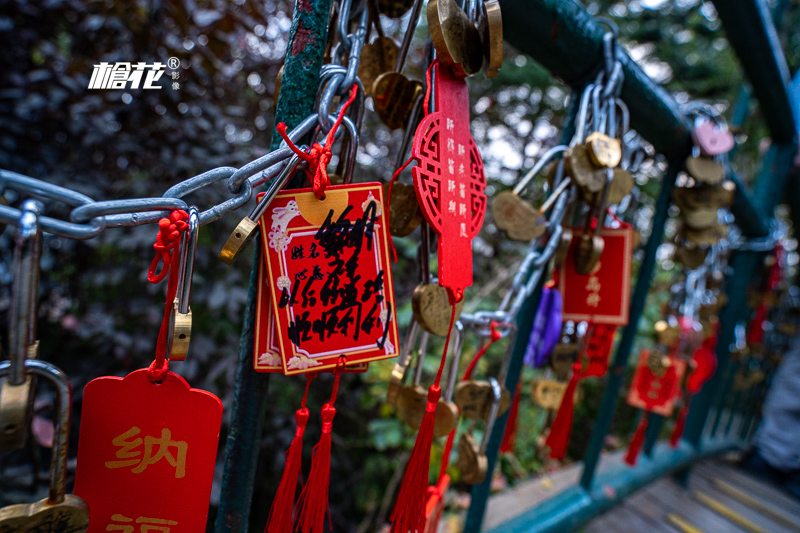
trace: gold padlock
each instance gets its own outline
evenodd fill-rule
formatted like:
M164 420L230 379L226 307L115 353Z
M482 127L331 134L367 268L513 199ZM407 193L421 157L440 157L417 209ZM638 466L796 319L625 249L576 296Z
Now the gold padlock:
M236 228L231 234L220 252L219 257L224 263L231 265L242 252L255 235L259 220L271 202L292 176L300 160L296 154L291 158L278 177L272 181L264 195L258 202L251 214L240 221ZM301 151L306 152L307 146L300 146Z
M622 158L621 146L619 140L596 131L589 134L586 138L585 143L588 155L596 167L613 168L618 166Z
M531 395L535 404L544 409L555 410L559 408L566 389L566 383L549 380L542 379L531 382Z
M427 283L423 282L416 287L412 295L412 309L414 317L423 330L438 336L446 336L448 332L452 313L452 309L446 289L435 282ZM456 320L458 320L466 300L462 299L456 306Z
M88 506L80 497L66 494L66 482L71 404L71 388L65 374L58 368L47 362L36 360L26 360L25 371L50 381L56 392L53 448L51 456L49 497L36 503L11 505L0 509L0 533L81 533L87 531L89 524ZM0 365L0 376L8 376L10 365L8 361L2 361Z
M181 239L179 250L179 264L177 293L173 303L173 308L170 318L170 326L168 338L168 360L173 361L182 361L186 359L191 339L192 321L192 314L189 305L196 249L199 236L199 213L196 207L190 206L189 211L188 227Z
M498 415L502 398L502 388L497 380L492 377L489 381L492 391L493 399L490 411L484 430L480 446L478 446L472 434L475 424L474 420L468 432L463 434L459 443L457 464L461 473L461 481L470 484L478 484L483 482L486 477L488 468L488 461L486 455L486 449Z
M686 170L697 182L712 185L722 182L724 175L724 167L718 162L711 158L700 156L688 156L685 162Z
M33 390L35 386L35 376L26 376L21 384L15 385L11 384L8 377L0 379L0 453L22 449L26 443L28 434L27 428L29 427L33 410ZM27 359L37 359L39 342L35 341L27 350Z

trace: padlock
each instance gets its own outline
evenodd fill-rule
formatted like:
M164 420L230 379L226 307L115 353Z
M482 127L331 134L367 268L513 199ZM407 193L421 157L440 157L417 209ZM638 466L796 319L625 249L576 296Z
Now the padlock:
M7 378L0 380L0 453L24 448L32 415L33 397L32 391L35 387L35 378L25 375L24 361L38 358L38 343L36 339L36 329L38 290L42 241L41 229L38 222L38 216L43 212L43 205L35 200L25 200L20 208L22 212L14 239L13 280L11 304L9 311L9 356L11 363L11 369Z
M48 362L36 360L28 360L24 362L25 371L50 381L55 391L55 406L54 439L51 460L49 482L49 494L47 498L36 503L11 505L0 509L0 533L78 533L85 532L89 526L88 506L80 497L66 494L66 481L70 423L71 415L71 386L65 374L59 369ZM0 365L0 376L8 376L10 371L10 362L4 360Z
M735 146L735 141L731 132L721 124L716 124L711 120L704 120L692 130L692 136L695 144L700 150L704 156L711 157L724 154L730 151Z
M167 351L167 359L171 361L184 361L187 355L191 338L192 322L192 313L189 305L196 249L199 236L199 210L192 205L188 212L188 227L182 236L179 248L179 256L178 285L170 318Z
M650 371L657 377L663 377L670 366L671 366L672 362L669 356L664 355L657 350L654 350L648 354L647 364Z
M719 162L711 158L700 156L688 156L685 162L686 170L696 181L700 183L713 185L722 182L724 175L724 168Z
M621 160L622 155L620 141L598 131L594 131L587 136L585 140L586 149L590 159L595 166L601 168L613 168L618 166Z
M397 407L400 393L403 387L403 380L411 359L411 353L416 343L419 333L420 328L416 321L412 318L405 339L396 363L393 368L388 385L386 402L391 405Z
M490 378L489 382L492 390L493 400L484 431L480 446L478 446L472 434L475 424L473 420L470 430L462 435L458 445L457 465L461 473L461 481L470 484L479 484L485 480L488 468L488 460L486 456L486 448L501 406L502 394L502 388L496 378Z
M259 220L263 215L273 199L293 175L300 159L295 153L291 158L278 177L271 182L265 193L258 202L250 215L241 220L224 245L219 257L224 263L231 265L246 247L255 235ZM305 153L307 146L300 146L299 149Z
M468 16L455 0L430 0L427 5L427 19L432 43L437 53L437 57L442 65L449 68L456 77L464 78L480 71L482 67L484 53L480 33Z
M719 243L722 239L727 237L728 233L728 228L726 225L719 224L700 230L695 230L685 226L682 229L682 234L688 241L697 246L712 246Z
M681 215L686 226L694 230L702 230L710 228L718 224L718 211L716 207L707 207L703 208L698 208L690 210L682 210Z
M532 380L531 387L531 396L534 403L543 409L552 410L556 410L560 407L562 398L567 387L567 383L544 379Z
M389 199L390 208L388 221L390 233L394 236L402 237L411 234L422 222L424 217L420 208L414 186L394 180L394 182L389 182L384 185L384 197ZM405 163L409 146L413 139L416 128L423 114L423 105L424 99L420 97L416 100L410 115L408 126L404 132L395 163L395 168L400 168Z
M503 57L503 32L501 8L498 0L485 0L482 4L478 27L483 46L484 64L483 70L486 78L492 78L497 76L502 65Z
M606 174L605 169L597 169L589 157L587 149L584 145L579 143L572 146L565 152L565 159L567 167L567 173L581 189L585 190L585 194L592 193L596 193L602 190L606 182Z
M709 250L708 249L695 246L683 245L675 248L674 260L688 269L692 270L700 267L704 263Z
M427 391L420 385L423 369L423 363L427 348L430 333L423 331L419 338L419 346L416 350L416 356L413 379L411 383L400 387L398 394L396 407L398 416L411 428L415 429L419 428L423 419L425 413L427 402Z
M566 342L559 342L554 349L550 359L550 366L558 379L562 380L566 380L572 370L574 364L578 359L580 348L575 334L569 336Z
M608 178L602 194L596 194L592 205L586 215L586 220L583 231L576 245L574 256L576 271L580 274L586 275L591 273L597 266L604 249L605 243L599 232L605 218L605 205L608 194L608 184L612 180L613 173L611 169L605 169ZM593 220L596 220L595 228L591 227Z
M428 283L424 282L416 287L412 295L412 309L415 319L423 330L438 336L446 336L449 328L452 311L452 306L449 301L447 290L434 280ZM459 319L465 303L463 298L456 306L455 320Z
M609 184L609 189L607 201L607 205L617 205L632 191L634 184L634 178L629 172L620 168L614 168L612 179Z
M398 53L398 48L393 39L385 36L378 36L373 42L365 45L362 50L358 70L358 77L362 82L364 88L368 95L372 95L372 90L374 82L381 74L392 71L396 62Z
M459 411L464 418L470 420L482 419L487 420L491 411L493 403L493 393L491 380L477 380L469 378L459 382L455 389L454 399ZM509 408L511 401L511 395L504 385L500 385L501 395L499 411L500 416ZM511 351L508 350L500 373L501 377L505 374L509 362ZM489 332L483 333L479 332L484 338L492 333Z

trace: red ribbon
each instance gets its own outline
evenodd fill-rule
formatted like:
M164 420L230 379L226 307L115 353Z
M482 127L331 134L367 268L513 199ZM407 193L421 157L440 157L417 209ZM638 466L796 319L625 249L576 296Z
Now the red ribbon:
M160 219L156 242L153 247L156 251L156 255L152 261L148 271L148 281L156 285L169 275L164 313L157 342L155 359L148 368L148 377L151 382L161 382L169 369L169 363L166 357L167 344L170 318L174 307L174 301L177 292L178 278L178 263L180 259L180 254L174 252L179 245L182 233L188 229L188 214L182 210L173 210L169 217ZM161 271L157 273L158 265L162 264Z

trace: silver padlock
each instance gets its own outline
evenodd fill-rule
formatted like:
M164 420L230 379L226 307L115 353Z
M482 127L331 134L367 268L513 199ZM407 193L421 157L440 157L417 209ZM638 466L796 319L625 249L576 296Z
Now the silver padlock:
M56 394L55 403L54 440L51 458L49 481L49 493L46 499L30 504L19 504L3 507L0 511L0 533L81 533L87 531L89 524L88 505L78 496L66 494L66 479L72 397L70 384L65 374L57 367L47 362L38 360L26 360L23 369L29 374L36 375L47 380L52 384ZM9 376L12 364L8 361L2 361L0 365L0 376Z
M42 245L42 233L37 220L43 209L42 203L35 200L26 200L21 207L22 213L14 239L15 243L13 270L12 303L9 312L9 348L10 368L8 377L0 379L0 453L21 449L26 443L32 411L33 396L32 391L35 387L35 379L26 375L24 363L27 359L38 357L38 343L35 339L40 261Z

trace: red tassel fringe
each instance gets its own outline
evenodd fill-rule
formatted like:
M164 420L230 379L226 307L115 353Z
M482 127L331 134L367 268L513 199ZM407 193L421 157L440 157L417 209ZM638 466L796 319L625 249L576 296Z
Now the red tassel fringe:
M680 409L676 420L676 424L670 439L670 443L673 448L677 448L679 442L681 438L684 431L686 417L688 413L688 399Z
M567 386L560 406L546 441L546 445L550 448L550 458L558 460L563 460L569 439L573 419L575 390L580 379L581 367L580 363L573 364L573 372L570 381Z
M637 457L642 447L644 441L647 425L648 427L648 412L645 411L643 414L633 438L629 446L629 448L624 461L629 465L634 466L636 463Z
M430 458L434 427L436 406L441 394L441 388L437 385L432 385L429 389L426 410L399 492L390 520L391 524L391 533L420 533L424 530L426 517L426 504L430 465Z
M298 506L298 519L297 528L304 533L323 533L324 527L325 515L328 508L328 499L330 476L331 440L332 423L337 409L327 402L322 409L322 435L319 442L314 448L311 467L307 481L300 496Z
M296 434L285 456L285 466L279 486L270 511L265 533L292 533L292 518L298 478L301 468L303 436L309 417L309 412L307 408L302 408L295 413L297 427Z
M517 424L519 412L519 405L521 393L521 380L518 384L512 404L510 408L505 431L501 445L500 452L503 453L513 453L515 448L516 435L517 431Z

